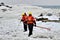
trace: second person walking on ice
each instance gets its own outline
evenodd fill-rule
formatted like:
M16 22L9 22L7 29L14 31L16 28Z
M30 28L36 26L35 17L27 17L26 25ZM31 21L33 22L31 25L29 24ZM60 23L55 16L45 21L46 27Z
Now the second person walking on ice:
M27 30L27 14L25 13L22 14L22 19L21 20L23 23L24 28L24 32L28 31Z

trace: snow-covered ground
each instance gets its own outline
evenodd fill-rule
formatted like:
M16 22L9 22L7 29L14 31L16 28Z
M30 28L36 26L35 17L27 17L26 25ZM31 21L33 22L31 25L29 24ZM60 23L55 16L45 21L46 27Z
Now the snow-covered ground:
M33 16L38 16L41 12L46 13L42 10L46 10L40 7L32 6L24 6L20 5L22 6L18 6L14 5L16 6L12 6L11 10L10 8L2 7L0 9L0 36L0 40L60 40L60 23L54 22L45 22L37 21L37 25L40 26L50 28L52 30L48 31L48 30L36 27L34 27L33 34L32 36L28 37L28 32L30 31L24 32L23 31L23 26L22 22L20 22L21 17L21 13L31 11L33 12ZM6 9L8 11L3 12L1 9ZM51 17L51 19L54 19L55 15L54 17ZM47 12L48 14L48 11ZM38 14L37 15L37 13L38 13Z

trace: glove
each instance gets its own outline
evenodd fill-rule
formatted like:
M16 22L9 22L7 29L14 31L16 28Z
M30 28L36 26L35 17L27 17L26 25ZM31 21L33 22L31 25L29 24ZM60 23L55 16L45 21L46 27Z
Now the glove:
M36 23L34 26L36 27Z
M36 24L33 25L36 27Z
M21 21L23 21L22 18Z
M33 20L34 24L33 24L36 28L36 22L34 21Z

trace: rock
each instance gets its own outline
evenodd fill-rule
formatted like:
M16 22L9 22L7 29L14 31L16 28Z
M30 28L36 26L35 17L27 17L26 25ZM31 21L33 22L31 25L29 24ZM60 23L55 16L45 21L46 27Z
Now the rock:
M0 9L4 12L8 10L6 9Z

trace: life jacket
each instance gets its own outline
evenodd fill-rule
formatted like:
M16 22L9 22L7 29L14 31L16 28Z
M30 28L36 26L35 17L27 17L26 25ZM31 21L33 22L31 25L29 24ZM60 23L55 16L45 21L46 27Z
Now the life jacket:
M28 21L27 20L27 16L26 15L22 16L23 23L24 22Z
M27 19L27 24L33 24L34 22L32 21L36 21L35 20L33 16L28 16Z

